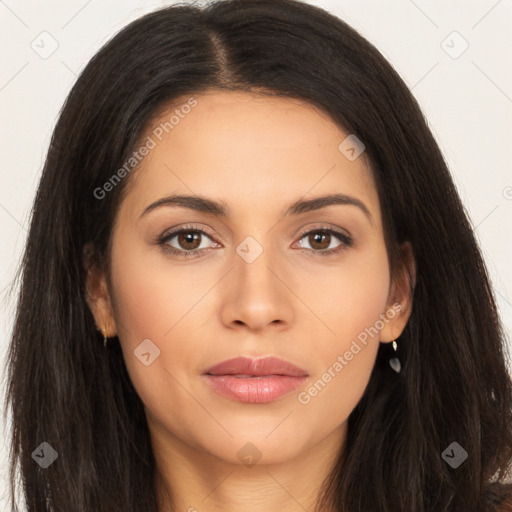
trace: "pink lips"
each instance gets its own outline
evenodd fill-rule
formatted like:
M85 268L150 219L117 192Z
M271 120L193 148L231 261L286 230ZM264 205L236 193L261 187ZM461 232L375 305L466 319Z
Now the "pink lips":
M204 374L209 384L214 390L231 399L238 401L252 403L266 403L275 400L300 386L308 377L307 372L287 361L273 357L268 357L257 359L238 357L220 363L208 369Z

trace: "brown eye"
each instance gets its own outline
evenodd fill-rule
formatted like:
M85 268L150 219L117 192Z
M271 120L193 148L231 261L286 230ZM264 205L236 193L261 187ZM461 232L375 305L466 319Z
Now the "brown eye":
M198 232L194 231L187 231L181 233L177 235L177 240L179 247L188 250L194 250L198 248L200 244L198 244L202 235Z
M315 232L315 234L311 234L308 236L308 240L312 248L320 250L324 250L328 248L330 244L330 240L331 236L329 233L319 232Z
M305 233L300 238L301 243L300 246L315 255L320 255L325 256L339 252L353 245L353 239L348 235L329 228L319 228ZM338 244L333 247L330 247L334 239L338 239ZM305 240L309 247L304 247L302 240Z
M212 247L212 245L207 244L207 240L213 241L212 237L202 229L191 227L184 227L161 237L158 242L166 252L178 256L191 257L196 256ZM207 245L203 245L203 241L205 241Z

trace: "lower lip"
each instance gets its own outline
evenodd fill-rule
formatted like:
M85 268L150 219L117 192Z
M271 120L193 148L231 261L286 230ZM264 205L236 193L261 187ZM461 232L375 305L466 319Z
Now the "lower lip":
M249 403L267 403L275 400L299 387L307 378L307 376L296 377L292 376L277 375L250 377L244 378L231 375L206 375L209 385L216 391L226 397L237 401Z

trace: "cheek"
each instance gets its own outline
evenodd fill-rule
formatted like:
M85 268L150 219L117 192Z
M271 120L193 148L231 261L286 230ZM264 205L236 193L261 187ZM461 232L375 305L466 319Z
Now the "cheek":
M194 342L193 330L200 320L201 307L195 306L199 299L211 286L206 283L194 283L191 274L178 270L173 270L171 264L161 256L157 258L142 249L122 250L128 246L120 238L112 253L112 285L115 292L113 296L114 315L127 369L134 386L144 403L151 408L161 399L161 392L178 382L185 384L196 363L193 355L201 352L192 349ZM149 352L147 367L138 355ZM166 392L166 403L172 406L174 397ZM141 347L148 347L143 352Z
M304 422L308 424L315 437L320 439L345 423L352 412L360 401L369 382L378 348L376 344L364 346L360 343L349 344L345 347L330 354L328 361L317 374L313 376L307 386L297 394L297 411ZM346 356L350 353L350 359Z
M366 331L374 332L371 328L375 326L380 314L384 313L388 297L390 281L387 256L384 245L375 243L371 249L347 252L344 258L337 265L318 267L314 272L308 271L309 279L300 285L301 290L300 295L315 314L319 329L326 334L318 339L325 342L324 346L326 354L341 350L350 345L350 341ZM369 341L379 338L368 335Z
M374 250L352 254L350 260L341 265L316 273L314 282L316 283L315 293L308 292L303 287L302 296L313 305L312 309L318 318L311 317L318 327L310 332L317 332L314 345L317 356L315 371L310 384L298 398L298 402L314 417L327 408L331 411L332 422L341 421L353 410L362 396L370 378L379 346L378 332L382 327L381 314L385 314L385 309L388 298L389 284L388 262L384 246L376 245Z
M210 286L200 274L174 264L154 247L148 248L140 243L129 251L122 250L126 245L121 235L112 255L113 261L112 285L115 291L114 298L114 307L116 320L127 344L139 343L146 338L154 339L156 343L164 343L172 338L184 323L190 323L190 318L194 316L195 305L199 299Z

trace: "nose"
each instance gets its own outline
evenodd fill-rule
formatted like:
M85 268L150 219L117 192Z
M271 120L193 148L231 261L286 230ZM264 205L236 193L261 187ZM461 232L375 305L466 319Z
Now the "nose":
M256 331L264 329L268 325L272 325L283 330L293 322L293 305L294 295L289 287L292 280L282 265L277 264L277 257L273 257L270 249L258 250L257 245L250 242L245 245L240 245L232 260L233 268L229 273L223 286L222 303L222 319L225 324L238 329L245 327Z

